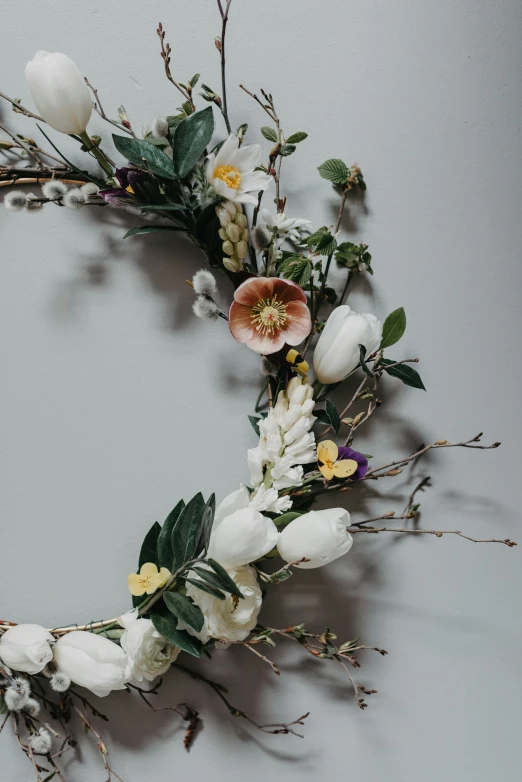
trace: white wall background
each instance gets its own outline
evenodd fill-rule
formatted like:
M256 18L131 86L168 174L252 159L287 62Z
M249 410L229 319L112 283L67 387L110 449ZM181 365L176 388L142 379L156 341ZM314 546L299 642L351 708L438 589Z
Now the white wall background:
M370 187L364 204L353 203L343 226L346 237L370 243L376 278L354 291L352 304L383 316L402 303L409 316L402 352L419 354L428 394L388 384L387 405L358 444L381 459L404 453L424 440L468 438L484 428L486 439L504 441L496 452L446 451L424 461L416 473L432 475L435 486L423 498L423 526L461 529L477 536L520 537L520 247L522 243L521 76L522 9L518 0L404 0L234 1L229 32L230 105L233 124L265 125L265 117L236 84L272 90L286 131L306 130L311 136L284 165L283 188L291 215L308 216L316 226L333 222L336 196L315 169L331 155L360 162ZM255 440L247 420L258 383L255 357L229 337L226 328L192 318L190 289L183 282L202 262L190 245L148 237L121 241L129 221L113 210L98 214L45 208L40 214L13 215L1 210L1 380L2 566L0 570L0 616L52 624L110 616L128 605L126 579L144 532L155 518L162 520L180 496L215 490L220 497L246 478L245 451ZM103 703L113 720L105 731L113 764L126 781L181 778L225 780L240 772L256 782L269 777L302 780L341 774L371 782L434 782L438 779L515 782L520 779L520 596L522 585L519 549L477 545L454 538L399 539L384 536L359 539L350 556L328 569L294 577L268 599L264 617L281 625L301 621L388 648L389 657L366 656L359 679L380 691L361 714L340 671L287 650L276 652L284 673L279 681L241 647L218 657L211 674L230 686L234 702L264 721L289 720L311 709L304 739L258 734L229 719L212 693L174 673L160 698L164 704L186 699L202 712L206 727L187 756L176 716L154 715L122 693ZM123 102L137 128L181 103L164 76L154 28L162 19L173 47L173 70L182 80L201 70L204 82L219 86L218 57L212 42L220 23L212 0L14 3L2 2L1 89L29 101L22 68L38 48L68 52L97 87L109 112ZM23 782L33 775L7 730L2 737L2 779ZM67 770L72 782L104 779L98 757L82 744L81 764L71 760ZM355 510L354 519L366 518L369 510L400 508L407 483L400 478L382 487L387 499ZM37 133L28 119L14 118L29 135ZM91 129L109 135L110 127L95 119ZM2 121L14 120L4 105Z

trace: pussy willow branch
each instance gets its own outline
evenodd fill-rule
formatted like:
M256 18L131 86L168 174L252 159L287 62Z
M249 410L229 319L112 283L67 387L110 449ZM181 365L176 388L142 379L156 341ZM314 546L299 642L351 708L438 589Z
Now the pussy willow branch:
M227 95L226 84L226 33L229 11L232 0L224 0L225 4L224 8L221 0L217 0L218 6L222 20L222 28L220 46L221 72L222 92L223 105L222 108L222 113L228 133L231 134L231 127L228 115Z

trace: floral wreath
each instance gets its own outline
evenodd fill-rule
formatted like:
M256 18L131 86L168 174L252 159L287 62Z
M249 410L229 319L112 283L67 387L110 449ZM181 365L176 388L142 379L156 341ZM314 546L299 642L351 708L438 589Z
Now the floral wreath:
M1 92L16 113L35 119L52 152L29 137L3 128L0 150L8 159L0 167L0 186L14 187L4 197L5 207L14 212L51 205L77 210L90 207L116 207L144 217L145 222L124 235L183 232L201 249L214 272L232 281L235 295L227 313L218 305L216 275L205 267L192 278L195 316L211 321L226 320L232 337L259 355L264 382L250 420L259 442L247 454L250 482L218 502L198 494L187 502L179 500L162 525L156 522L144 537L136 569L127 578L134 608L104 621L46 629L39 625L0 621L0 711L12 725L20 747L31 761L37 781L65 778L59 759L76 744L68 724L75 717L96 742L109 779L122 780L109 764L108 751L95 723L104 714L85 696L85 688L101 698L121 688L136 692L153 709L161 678L172 666L209 685L231 714L269 733L295 734L308 714L283 724L259 724L229 701L225 688L182 662L239 643L279 674L268 654L277 641L292 640L313 657L338 663L347 675L359 709L366 708L365 696L375 693L356 683L350 670L359 667L359 653L370 648L383 655L387 651L352 640L340 642L332 631L312 632L302 622L286 628L267 627L258 621L264 591L278 586L301 569L322 567L349 552L357 534L457 535L471 541L516 545L512 540L478 540L459 531L420 528L417 496L430 482L426 477L413 488L403 511L354 522L344 507L310 510L318 496L349 491L384 478L396 476L430 450L457 447L488 449L500 444L481 445L481 434L462 442L435 441L379 467L352 447L360 429L380 407L380 382L385 374L415 389L425 389L413 359L394 359L387 355L406 329L406 314L401 306L380 322L373 314L357 314L345 303L352 281L359 275L374 274L368 245L340 240L343 212L352 192L367 189L361 169L335 158L321 163L317 172L340 193L337 224L312 230L309 220L289 217L281 183L282 165L308 137L303 131L285 135L271 94L262 90L258 96L241 85L270 119L260 132L269 145L262 163L260 145L246 143L247 124L232 132L227 101L225 51L231 0L217 0L223 30L215 42L221 61L221 93L202 83L199 96L210 105L198 109L194 92L200 74L181 84L171 73L171 48L160 23L158 33L166 77L184 98L178 114L157 118L139 139L123 106L114 120L105 113L96 90L65 54L40 52L26 66L27 81L38 114ZM65 158L41 124L76 139L99 171L83 170ZM86 131L93 110L114 127L112 141L127 164L116 165L106 152L101 138ZM187 722L184 744L188 750L201 723L198 713L185 703L172 708ZM347 274L341 293L328 284L333 262ZM220 114L228 135L215 138L215 114ZM329 398L333 390L345 398L341 410ZM39 196L18 188L30 184L41 185Z

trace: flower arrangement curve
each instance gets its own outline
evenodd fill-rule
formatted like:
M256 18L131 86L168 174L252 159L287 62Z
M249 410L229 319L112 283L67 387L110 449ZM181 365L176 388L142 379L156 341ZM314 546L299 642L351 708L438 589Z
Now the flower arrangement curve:
M160 23L158 33L166 76L185 99L177 116L156 117L142 139L137 135L123 106L115 120L105 114L96 91L65 54L39 52L25 69L31 95L41 116L8 97L15 111L76 139L97 168L87 173L71 165L41 128L59 157L24 136L5 131L10 137L0 141L0 151L16 160L0 166L0 187L15 187L3 198L6 208L15 212L54 204L76 210L92 207L119 208L143 216L144 224L127 232L126 236L184 231L205 255L209 265L192 278L195 315L209 321L226 320L232 337L259 355L264 383L250 419L258 443L248 451L249 487L242 486L218 502L198 494L187 502L179 500L162 525L155 523L144 537L136 568L127 577L133 607L116 617L93 623L52 628L0 620L0 709L11 721L21 749L31 761L37 779L65 779L60 756L75 745L67 723L75 717L95 739L108 777L120 779L109 764L107 748L93 722L103 714L85 697L84 688L102 698L117 690L135 691L151 706L159 686L156 680L174 667L210 685L233 715L269 733L295 734L307 715L287 723L260 725L230 703L221 686L179 663L178 658L210 656L218 649L239 643L279 673L268 652L278 641L293 640L314 657L357 668L359 653L369 648L355 639L340 643L331 631L311 632L301 622L283 629L264 626L260 620L264 589L277 588L297 571L324 566L352 551L356 534L451 534L475 541L516 545L511 539L479 541L456 530L419 529L417 493L427 486L426 478L414 488L401 518L410 522L401 528L392 512L381 517L387 526L375 526L376 518L353 521L345 507L312 510L316 498L394 476L431 449L458 447L488 449L500 444L481 445L481 434L463 442L436 441L381 467L352 447L360 429L380 407L379 385L385 375L412 388L425 390L414 359L391 359L386 351L399 342L406 328L406 312L399 306L381 322L374 314L356 314L345 301L356 276L374 273L368 246L339 240L343 213L351 191L367 188L360 168L333 157L318 166L319 174L338 191L340 202L337 224L312 230L310 220L288 216L281 183L281 166L308 137L303 131L285 135L271 95L261 91L261 97L244 89L271 120L260 132L270 144L264 163L260 144L245 144L246 124L232 132L226 90L225 39L231 0L217 0L223 29L216 43L222 66L221 94L203 84L200 97L210 105L198 109L194 92L199 76L179 84L170 72L171 50ZM105 142L87 132L93 109L117 131L111 138L123 161L117 167L104 150ZM201 721L196 711L184 703L174 708L187 723L185 746L190 747ZM228 312L219 305L216 273L231 280L235 291ZM341 293L328 284L333 261L347 276ZM369 692L348 675L358 707L364 710ZM333 388L348 398L340 411L330 398ZM221 115L227 133L215 135L215 112ZM41 195L27 194L20 186L41 185Z

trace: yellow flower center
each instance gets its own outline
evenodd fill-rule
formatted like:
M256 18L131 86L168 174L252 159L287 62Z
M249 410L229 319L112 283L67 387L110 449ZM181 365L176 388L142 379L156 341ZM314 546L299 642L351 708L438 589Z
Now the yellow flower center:
M131 194L135 194L135 193L131 185L129 185L124 189Z
M153 578L150 576L146 576L148 577L141 577L140 576L139 581L140 589L141 587L144 591L150 588L153 584ZM155 581L158 579L156 578L154 580Z
M229 165L220 165L214 171L213 178L219 178L230 188L236 190L240 187L241 181L241 175L239 171L236 167Z
M287 320L286 305L278 299L277 295L272 298L267 298L259 300L252 309L251 317L257 331L263 334L273 334L284 326Z

